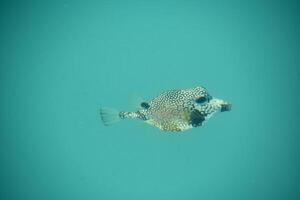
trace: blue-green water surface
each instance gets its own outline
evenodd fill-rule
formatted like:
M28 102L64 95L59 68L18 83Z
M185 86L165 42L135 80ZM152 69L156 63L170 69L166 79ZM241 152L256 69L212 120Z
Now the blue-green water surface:
M300 199L299 117L300 53L300 5L295 1L120 1L99 1L9 1L0 3L0 71L1 96L0 171L0 199L7 200L160 200L293 200ZM213 118L202 127L193 129L181 134L168 134L137 121L124 121L109 127L102 126L98 111L102 105L124 110L131 109L128 98L136 93L148 100L165 90L195 87L199 85L205 86L212 95L233 103L232 111L220 114Z

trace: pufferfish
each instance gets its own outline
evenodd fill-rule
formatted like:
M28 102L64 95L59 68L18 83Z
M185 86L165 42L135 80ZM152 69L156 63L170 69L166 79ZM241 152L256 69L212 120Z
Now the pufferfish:
M166 91L149 101L140 102L140 107L137 111L131 112L119 111L109 108L100 108L100 114L104 125L110 125L122 119L138 119L143 121L164 131L171 132L178 132L201 126L213 115L218 112L231 111L231 104L221 99L210 96L206 88L199 86L198 87L187 89L178 89Z

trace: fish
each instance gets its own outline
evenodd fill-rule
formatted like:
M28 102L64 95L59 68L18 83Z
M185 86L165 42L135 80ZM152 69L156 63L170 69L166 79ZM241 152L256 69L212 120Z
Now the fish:
M190 129L202 126L206 122L215 114L220 112L231 111L232 104L220 99L214 97L210 95L205 87L201 86L197 86L197 87L185 89L175 89L164 91L154 98L152 100L140 102L139 108L135 111L119 111L115 109L104 107L100 108L100 114L103 124L107 126L111 125L123 119L137 119L158 128L163 131L168 132L181 132Z

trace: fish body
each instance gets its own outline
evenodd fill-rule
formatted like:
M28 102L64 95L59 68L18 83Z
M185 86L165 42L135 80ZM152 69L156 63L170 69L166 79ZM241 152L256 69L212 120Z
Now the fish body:
M139 119L164 131L177 132L186 130L203 125L212 115L220 111L229 111L232 105L220 99L214 98L208 94L207 90L204 87L200 86L195 88L176 90L172 90L166 91L162 93L153 99L149 101L145 102L141 102L140 109L134 112L118 112L118 118L121 119L131 118L132 119ZM100 112L104 124L109 124L107 119L110 115L103 108Z

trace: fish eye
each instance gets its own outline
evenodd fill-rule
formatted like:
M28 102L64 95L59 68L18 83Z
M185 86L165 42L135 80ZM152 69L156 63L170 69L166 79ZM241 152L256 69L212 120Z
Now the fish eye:
M198 97L195 101L196 103L201 104L207 101L207 98L204 96L200 96L202 97Z

